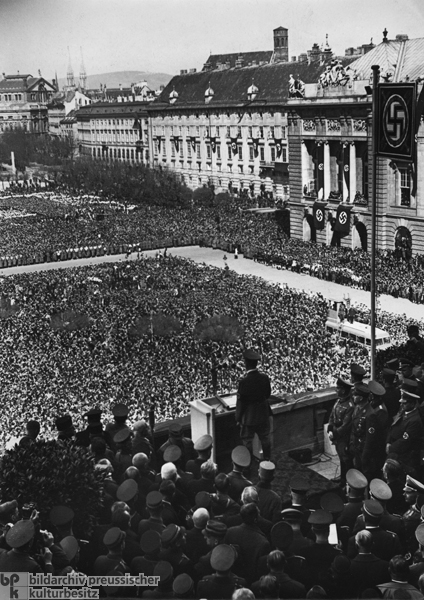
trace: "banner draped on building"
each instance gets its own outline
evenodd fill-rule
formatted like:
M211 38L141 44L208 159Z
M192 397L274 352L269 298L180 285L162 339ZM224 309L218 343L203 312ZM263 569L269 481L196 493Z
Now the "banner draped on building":
M348 198L350 189L350 166L349 145L347 144L343 146L342 156L343 180L343 198L344 202Z
M325 226L325 208L327 204L326 202L322 202L316 201L313 206L313 211L314 225L316 230L323 230Z
M213 153L217 152L216 151L216 137L210 137L211 148Z
M317 195L318 199L323 199L324 195L324 146L322 143L315 146L315 166L316 172L315 174L317 190Z
M161 151L161 144L162 140L161 136L157 136L157 140L158 150L159 154Z
M259 148L259 138L253 138L252 140L255 156L258 156Z
M179 143L180 141L178 136L174 136L174 144L177 152L179 152Z
M196 138L197 137L193 136L190 138L192 150L195 151L196 149Z
M350 232L350 218L352 206L340 205L337 210L335 228L334 226L335 231L339 232L342 237L347 236Z
M238 151L237 146L237 137L232 137L231 140L231 145L232 151L234 155L237 154Z
M280 158L282 153L282 140L280 139L276 139L275 137L275 144L277 157Z

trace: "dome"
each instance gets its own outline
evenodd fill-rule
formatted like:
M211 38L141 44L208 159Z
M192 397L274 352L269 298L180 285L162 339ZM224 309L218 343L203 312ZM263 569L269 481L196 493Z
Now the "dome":
M252 85L248 88L247 94L248 92L248 95L257 94L259 91L260 90L256 87L252 81Z
M170 102L175 102L179 96L174 87L172 91L169 95L169 98Z

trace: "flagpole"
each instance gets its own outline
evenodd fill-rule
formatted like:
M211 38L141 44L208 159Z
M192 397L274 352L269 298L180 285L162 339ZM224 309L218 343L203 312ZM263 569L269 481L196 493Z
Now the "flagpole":
M376 338L375 334L376 324L376 239L377 225L376 221L377 209L377 121L378 109L377 105L378 95L379 69L379 65L372 65L373 77L372 100L372 179L371 218L372 222L371 241L371 380L376 378L375 368L376 346Z

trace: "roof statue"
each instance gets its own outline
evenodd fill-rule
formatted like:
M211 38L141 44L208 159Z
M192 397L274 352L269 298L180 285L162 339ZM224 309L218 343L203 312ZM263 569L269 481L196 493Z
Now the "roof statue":
M302 98L304 97L305 85L303 81L299 79L295 79L292 74L290 74L289 81L289 97L292 98Z

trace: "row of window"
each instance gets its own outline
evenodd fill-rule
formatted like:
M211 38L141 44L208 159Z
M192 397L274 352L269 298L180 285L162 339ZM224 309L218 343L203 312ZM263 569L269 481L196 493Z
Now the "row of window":
M185 147L183 143L180 143L178 153L181 158L184 158L184 146L186 150L185 155L190 160L195 153L196 159L201 160L201 147L199 142L196 142L194 150L190 141L187 141ZM273 146L269 146L269 151L270 162L275 162L276 158L276 148ZM212 160L213 149L211 143L206 143L206 153L207 159ZM261 145L258 149L258 156L260 161L265 161L265 147ZM237 156L238 160L243 160L243 146L239 143L237 146ZM232 144L227 144L227 156L230 161L236 153L233 153ZM222 156L221 151L221 144L217 143L215 148L217 160L221 160ZM256 157L253 145L249 145L249 160L253 161ZM281 156L283 162L287 162L287 148L283 146ZM158 140L154 140L154 151L155 155L159 154L159 145ZM160 149L163 156L165 159L167 154L166 145L162 143ZM175 144L171 143L171 157L175 159L176 153L176 149Z
M246 127L237 126L237 130L233 129L234 126L204 126L203 129L205 137L211 137L209 136L219 137L224 134L227 137L242 137L242 132L247 130L247 138L260 138L264 139L266 133L270 137L286 139L286 127L280 126L270 126L266 128L262 126L254 127L250 126ZM165 131L168 130L171 135L183 135L183 133L190 136L194 130L196 136L200 136L201 126L171 126L167 127L163 126L153 126L153 135L165 135Z
M122 148L93 147L92 152L92 156L95 158L111 158L116 159L129 160L133 161L136 160L140 162L143 160L143 152L138 152L133 148ZM144 153L146 162L149 157L147 149Z
M0 94L0 101L8 102L17 101L22 101L22 94L18 93L19 94Z
M91 123L92 129L103 128L109 125L109 126L113 125L114 126L119 125L126 126L134 124L135 116L131 119L114 119L92 120ZM148 120L144 118L144 124L147 128L148 124Z

